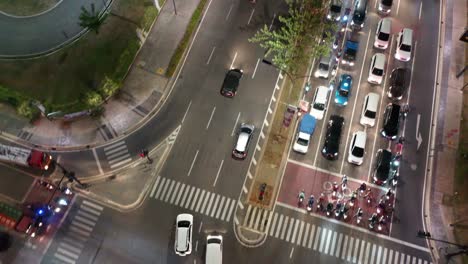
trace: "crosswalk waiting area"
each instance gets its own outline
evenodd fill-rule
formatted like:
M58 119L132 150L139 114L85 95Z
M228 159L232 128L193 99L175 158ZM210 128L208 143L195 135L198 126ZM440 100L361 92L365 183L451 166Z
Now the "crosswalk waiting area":
M64 236L60 238L56 251L53 255L53 263L60 263L75 264L79 257L87 240L88 240L101 213L104 208L100 205L91 202L86 200L83 200L76 213L70 221L68 229L64 232Z
M320 226L313 224L279 213L249 205L247 209L247 214L243 223L244 227L263 232L270 236L296 245L301 247L339 258L350 263L371 264L379 263L384 264L432 264L432 262L395 250L358 238L354 236L342 233Z
M236 200L222 195L211 192L164 177L158 176L151 190L150 197L155 199L181 207L202 214L224 221L229 222L230 220L235 206Z

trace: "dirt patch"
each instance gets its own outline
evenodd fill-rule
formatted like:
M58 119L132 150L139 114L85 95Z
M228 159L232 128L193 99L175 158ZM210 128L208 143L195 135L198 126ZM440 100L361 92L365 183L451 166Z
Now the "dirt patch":
M0 3L0 10L8 14L18 16L29 16L41 13L48 10L56 5L60 0L2 0Z
M112 13L117 15L109 15L97 34L90 32L81 39L65 49L44 58L39 59L8 62L4 61L0 63L0 85L19 92L40 101L47 107L49 112L56 111L63 111L70 112L79 111L86 107L83 96L88 92L97 90L106 76L117 79L125 75L126 70L133 59L134 54L127 54L125 62L121 58L122 54L138 50L139 40L136 33L137 27L146 27L149 13L153 14L151 21L156 17L152 0L117 0L112 8Z

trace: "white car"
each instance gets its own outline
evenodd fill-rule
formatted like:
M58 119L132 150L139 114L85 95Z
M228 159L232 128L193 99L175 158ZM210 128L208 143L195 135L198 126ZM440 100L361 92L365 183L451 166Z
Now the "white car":
M397 60L404 61L409 61L411 58L412 42L413 30L408 28L403 28L399 33L397 39L397 44L395 53L395 57Z
M192 248L192 237L193 217L191 214L179 214L176 219L175 245L175 252L177 255L184 256L191 254Z
M222 264L222 257L223 237L220 235L209 235L208 234L206 243L205 262L207 264Z
M240 129L235 147L232 152L232 158L242 160L246 158L248 151L249 145L252 138L255 127L253 125L242 123L240 127Z
M363 162L364 155L365 151L366 139L366 133L363 131L357 131L353 134L350 147L348 155L348 162L357 165L361 165Z
M319 86L316 90L312 103L310 114L318 120L322 120L324 116L324 114L326 110L328 99L329 88L324 86Z
M368 93L365 98L361 115L360 122L361 125L373 127L375 125L375 121L378 108L379 98L380 96L376 93Z
M384 74L385 62L385 55L381 53L377 53L372 57L369 71L368 82L370 83L377 84L381 84L383 79Z
M391 31L391 19L389 18L383 18L378 22L375 38L374 47L380 49L384 49L384 50L388 47Z

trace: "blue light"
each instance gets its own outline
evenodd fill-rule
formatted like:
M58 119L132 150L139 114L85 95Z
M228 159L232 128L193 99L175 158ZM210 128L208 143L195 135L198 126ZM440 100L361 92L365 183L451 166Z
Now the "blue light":
M39 209L37 213L39 215L43 215L44 214L44 210L43 209Z
M345 82L344 85L346 87L348 87L349 84Z

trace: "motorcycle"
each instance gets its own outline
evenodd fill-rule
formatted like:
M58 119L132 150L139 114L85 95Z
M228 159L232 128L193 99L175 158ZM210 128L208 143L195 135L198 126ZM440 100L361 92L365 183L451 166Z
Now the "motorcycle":
M341 215L345 221L348 217L348 213L349 209L345 204L342 208L341 213Z
M333 188L332 197L335 199L337 196L338 189L338 185L335 181L333 184Z
M335 217L339 218L341 213L342 205L339 201L338 201L336 205L335 213Z
M379 202L378 206L377 207L377 214L380 215L384 213L385 209L385 202L381 199Z
M307 211L310 212L311 212L313 207L314 201L314 196L312 195L309 199L307 207Z
M367 188L366 183L363 182L360 186L359 189L361 195L363 195L363 194L366 190Z
M305 199L305 195L304 191L301 191L298 196L299 200L298 201L298 206L301 206L303 203L304 197Z
M380 232L385 224L386 224L385 217L386 216L382 215L379 220L379 223L377 227Z
M354 191L351 196L349 204L351 207L354 207L355 201L356 203L357 196L356 191Z
M329 202L327 205L326 213L328 217L329 216L330 216L333 210L333 204Z
M362 219L363 212L362 208L359 208L356 214L357 218L357 224L361 224L360 223Z
M373 229L377 220L377 214L375 213L373 213L371 217L367 220L369 220L369 229Z

